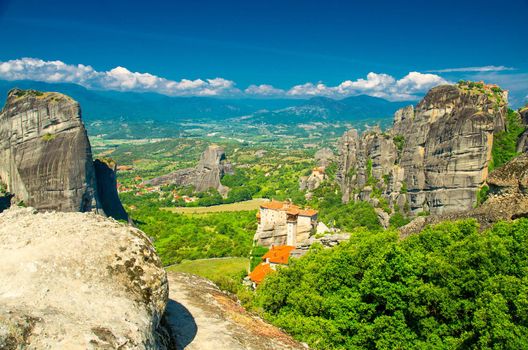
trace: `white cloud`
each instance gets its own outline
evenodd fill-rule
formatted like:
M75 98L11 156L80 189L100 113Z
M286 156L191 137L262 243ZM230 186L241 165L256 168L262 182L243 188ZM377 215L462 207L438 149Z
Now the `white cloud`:
M60 61L48 61L32 58L23 58L4 62L0 62L0 79L9 80L30 80L54 83L58 82L79 84L87 88L124 91L155 92L175 96L218 96L239 94L240 90L236 88L234 82L221 78L203 80L199 79L193 80L183 79L179 81L173 81L147 73L132 72L125 68L119 66L108 71L100 72L95 70L90 66L80 65L70 65Z
M449 82L437 75L428 73L411 72L399 80L388 74L369 72L367 77L354 80L346 80L335 86L329 86L321 82L315 83L309 82L294 86L286 90L266 84L256 85L251 85L242 91L236 87L235 82L222 78L172 81L149 73L133 72L124 67L119 66L107 71L97 71L90 66L80 64L72 65L59 61L48 61L32 58L24 58L0 62L0 79L7 80L31 80L54 83L58 82L73 83L92 89L127 91L152 92L173 96L242 96L283 98L287 97L300 98L319 96L338 98L364 94L384 98L390 100L412 100L417 99L428 90L437 85Z
M366 79L361 78L354 81L347 80L336 86L328 86L322 83L315 84L309 83L295 86L287 91L287 95L297 97L324 96L338 98L364 94L391 100L412 100L417 98L431 88L438 85L448 83L448 81L437 75L431 74L425 74L417 72L411 72L407 75L399 80L387 74L380 74L372 72L368 74Z
M435 73L440 73L461 72L488 72L507 71L511 71L516 69L512 67L503 66L499 66L489 65L490 66L472 67L450 68L435 70L430 70L426 72Z
M271 85L266 84L262 84L260 85L251 85L244 90L244 91L247 95L260 96L270 97L271 96L277 97L285 95L285 91L281 89L276 88Z

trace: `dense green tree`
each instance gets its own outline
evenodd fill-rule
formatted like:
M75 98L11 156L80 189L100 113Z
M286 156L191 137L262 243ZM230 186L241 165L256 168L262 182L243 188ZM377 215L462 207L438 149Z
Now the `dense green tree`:
M492 150L492 164L490 165L490 169L496 168L502 166L517 155L516 147L520 135L524 132L525 128L521 120L519 113L513 110L509 109L506 118L506 130L495 135Z
M289 267L269 276L258 289L255 303L271 321L317 349L528 349L528 220L521 219L512 223L500 223L481 233L475 221L470 220L453 223L449 222L426 228L422 233L400 241L396 231L371 232L363 228L356 230L349 241L333 249L313 248L305 257L292 261Z

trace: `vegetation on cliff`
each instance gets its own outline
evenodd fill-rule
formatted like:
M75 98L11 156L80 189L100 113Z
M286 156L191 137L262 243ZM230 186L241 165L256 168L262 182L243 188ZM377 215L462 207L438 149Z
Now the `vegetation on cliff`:
M503 165L518 155L517 150L517 142L522 133L524 132L525 128L520 117L519 113L509 108L506 118L506 130L495 135L492 150L492 161L489 168L492 170Z
M483 349L500 348L519 349L528 347L528 264L528 220L521 219L515 222L496 224L493 228L480 233L475 221L448 222L426 229L419 235L400 241L396 232L391 230L375 234L365 229L358 229L349 241L333 249L313 248L308 255L291 263L289 267L269 276L258 289L255 303L273 323L317 349L361 349L398 348L412 349L435 348Z

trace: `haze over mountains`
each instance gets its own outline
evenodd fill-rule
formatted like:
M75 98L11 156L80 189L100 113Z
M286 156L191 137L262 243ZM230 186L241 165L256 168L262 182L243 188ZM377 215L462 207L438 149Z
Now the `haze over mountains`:
M31 81L0 81L0 96L7 97L7 92L14 87L44 91L57 91L71 96L80 103L83 109L83 118L87 121L121 119L128 121L136 121L153 120L161 122L169 122L184 119L221 119L242 117L248 121L285 124L294 123L324 121L328 122L337 121L356 121L373 118L380 119L391 118L394 112L404 106L411 104L411 101L401 102L391 102L381 98L362 95L349 97L339 100L323 97L316 97L309 99L224 99L205 97L173 97L152 93L145 93L90 90L75 84L53 84Z

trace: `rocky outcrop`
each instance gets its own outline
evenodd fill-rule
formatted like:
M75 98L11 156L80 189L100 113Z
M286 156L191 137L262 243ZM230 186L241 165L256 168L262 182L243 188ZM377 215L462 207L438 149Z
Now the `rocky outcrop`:
M217 189L222 195L227 196L228 188L222 185L220 181L225 174L234 172L232 166L227 160L224 149L216 145L210 145L202 154L197 166L193 168L181 169L175 172L152 179L145 183L153 185L175 184L181 186L193 186L197 192L202 192L211 189Z
M59 93L14 89L9 92L6 104L0 114L0 183L6 184L6 189L16 203L22 202L40 211L53 210L65 212L84 212L93 211L126 220L127 216L120 203L115 185L115 171L109 171L100 166L94 167L90 144L81 117L79 104L71 98Z
M402 109L395 113L393 128L384 133L376 127L360 135L354 130L347 131L338 143L339 155L339 167L336 179L343 193L343 201L360 199L369 201L375 205L385 202L393 207L414 214L421 212L439 214L471 209L476 201L476 194L487 178L494 133L504 131L507 108L507 93L485 85L458 84L434 87L415 108L411 106Z
M517 144L517 152L528 152L528 129L524 131L524 132L520 137ZM528 106L525 106L519 110L519 113L523 124L528 127Z
M451 221L472 218L476 219L479 224L481 229L489 228L492 224L502 220L511 220L522 217L528 217L528 154L524 154L517 157L503 166L493 171L486 180L489 187L489 197L484 203L476 208L469 210L440 215L433 215L425 217L419 217L400 229L401 237L405 237L419 232L427 225L436 224L445 221Z
M14 207L0 214L0 306L0 348L5 349L167 349L168 338L164 329L160 328L160 323L168 298L168 288L166 274L150 241L144 233L134 228L93 213L61 213L55 212L39 213L31 208Z
M314 157L316 162L316 166L319 167L326 167L330 165L334 159L335 157L333 151L329 148L322 148L315 153Z
M302 191L312 191L316 189L321 185L323 181L327 179L324 168L320 167L318 168L314 168L309 176L302 176L299 180L299 189Z
M311 192L318 188L322 183L323 181L327 180L326 169L335 159L334 154L332 150L328 148L322 148L315 153L314 158L316 163L316 167L312 169L312 172L307 176L301 176L299 180L299 189L302 191L307 191L306 196L307 198L311 198L312 194Z
M105 214L119 220L123 220L128 221L129 219L128 215L123 207L118 195L117 188L117 177L116 179L117 164L111 159L106 158L104 159L96 159L94 162L94 168L95 170L97 194L102 208Z
M265 322L254 314L249 313L228 295L219 290L217 286L210 281L201 277L184 273L168 272L171 299L167 307L167 317L168 323L175 332L177 344L177 349L194 350L296 350L309 349L304 345L299 343L279 329Z
M15 199L40 210L80 211L82 212L94 210L97 206L94 171L91 150L86 131L80 117L80 108L78 103L67 96L57 93L43 93L30 90L26 91L15 89L9 92L6 105L0 113L0 180L7 184L8 191L15 195Z

